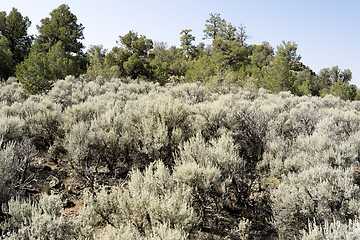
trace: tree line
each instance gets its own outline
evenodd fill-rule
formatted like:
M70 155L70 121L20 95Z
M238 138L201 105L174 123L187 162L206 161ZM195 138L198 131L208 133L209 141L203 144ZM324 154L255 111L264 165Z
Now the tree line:
M204 43L194 44L196 38L192 33L192 29L185 29L180 32L180 47L173 46L169 47L163 42L156 42L134 31L130 31L123 36L119 36L118 45L108 51L101 45L91 45L86 52L85 47L81 42L84 38L83 32L84 27L66 4L62 4L51 12L49 17L44 18L37 27L39 34L34 36L27 34L31 23L30 19L14 8L8 13L0 11L0 78L4 81L10 77L15 76L25 90L32 94L42 93L50 90L57 79L63 79L68 75L78 76L83 75L94 78L100 76L106 79L119 78L141 79L164 84L171 81L188 82L202 82L210 85L233 84L257 89L265 88L274 93L282 91L289 91L296 95L324 96L330 94L337 96L345 100L360 100L360 91L355 85L351 84L352 74L348 68L343 70L336 66L322 69L316 74L311 69L301 62L301 57L297 53L298 44L291 41L283 41L275 50L267 41L259 45L246 43L249 37L246 32L246 27L242 25L237 27L224 19L218 14L211 13L206 21L203 39L212 39L212 44L206 47Z

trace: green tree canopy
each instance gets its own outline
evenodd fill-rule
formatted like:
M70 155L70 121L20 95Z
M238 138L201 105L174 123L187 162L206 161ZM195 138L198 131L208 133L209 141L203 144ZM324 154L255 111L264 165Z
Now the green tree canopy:
M40 93L45 92L51 89L53 82L54 77L49 65L46 54L41 52L37 54L30 54L22 63L17 66L16 71L16 76L22 85L25 91L29 92L31 94L36 94Z
M217 40L215 39L220 38L223 40L231 41L235 41L239 42L242 46L246 45L245 41L250 37L245 32L246 27L245 26L241 24L238 28L220 17L220 14L215 14L211 13L210 17L207 21L206 19L205 29L203 30L204 34L205 34L203 39L210 39Z
M180 37L182 52L188 57L194 56L195 47L192 43L194 40L195 42L195 36L194 36L191 34L192 30L190 29L185 29L180 32L181 37Z
M251 64L254 65L259 68L270 65L271 61L273 60L274 50L270 45L268 42L264 42L260 45L255 45L252 51L251 60Z
M18 64L23 61L25 57L29 54L32 41L32 36L29 36L27 32L31 24L31 22L28 17L23 17L21 13L14 7L7 16L5 11L0 12L0 35L6 38L8 42L8 47L12 54L12 58L14 62L14 64Z
M84 45L79 41L83 39L83 25L77 23L77 18L70 10L69 6L62 4L51 12L50 16L41 20L41 25L37 27L39 31L39 35L31 49L29 57L24 60L21 64L17 66L16 75L23 86L27 91L33 94L40 93L49 90L56 79L61 79L68 75L79 75L84 64L85 57L82 51Z
M224 40L223 38L218 38L214 40L213 45L213 56L219 60L219 63L223 69L227 69L238 70L243 66L249 62L248 53L248 51L246 47L242 46L240 42L228 40Z
M282 45L281 43L277 48L277 52L276 53L277 55L282 57L285 61L290 62L298 62L301 60L301 56L297 54L297 50L298 46L295 42L290 41L286 42L287 41L282 41Z
M88 64L87 69L87 74L96 77L96 75L103 75L105 66L106 49L104 49L102 45L91 45L89 49L86 54Z
M336 96L344 96L344 94L339 94L339 92L345 92L338 89L344 89L344 86L349 86L349 82L350 82L352 78L352 74L351 70L348 69L342 70L337 66L333 66L332 68L324 68L320 70L315 79L313 85L313 95L318 95L316 96L325 95L331 93L335 95ZM338 82L343 83L345 84L337 84ZM341 98L346 99L346 96ZM352 93L354 91L351 91L351 95ZM349 94L346 95L349 96Z
M282 44L277 47L276 55L273 60L272 65L269 72L266 77L265 83L265 87L275 93L282 91L290 91L295 94L297 91L295 83L296 79L296 76L293 70L294 66L296 66L301 57L297 55L297 44L293 42L287 42L283 41Z
M49 64L49 68L51 69L53 76L56 79L63 79L68 75L78 75L79 71L79 67L75 61L66 51L62 43L62 41L59 41L50 49L46 56Z
M238 27L237 37L237 41L239 41L242 46L245 46L246 45L246 41L250 36L246 34L246 30L245 32L246 27L242 24Z
M226 23L226 21L220 17L220 14L216 14L212 13L210 14L210 18L206 20L205 29L203 30L204 34L205 34L203 39L216 39L219 35L221 31L221 29Z
M119 47L113 47L113 48L110 52L106 54L105 59L105 65L110 68L117 69L118 75L117 73L117 77L122 77L126 76L126 72L123 66L124 63L132 54L128 51L123 48Z
M69 6L64 3L50 13L50 17L47 17L41 20L41 25L37 26L39 33L39 35L35 43L41 45L37 47L39 47L41 51L49 51L57 42L61 41L66 53L69 54L81 54L84 47L80 40L84 39L83 32L84 28L82 24L77 23L77 18L70 10Z
M108 67L118 67L117 71L119 72L120 76L129 76L132 78L144 77L149 78L151 74L150 64L151 58L150 52L153 48L153 41L133 31L129 31L125 36L119 36L119 40L117 43L122 47L115 47L107 54L105 58L105 62Z
M5 80L12 75L13 71L13 66L12 53L10 50L8 40L4 37L0 37L0 81L3 80Z
M333 66L329 71L329 77L330 81L334 84L337 82L341 82L348 83L350 82L352 78L352 74L351 70L347 69L343 70L343 71L337 66Z
M337 81L331 86L330 93L331 94L335 96L337 96L344 100L354 100L356 96L356 93L357 89L353 87L355 86L353 85L349 86L349 84L345 82Z
M152 77L157 80L161 83L165 83L171 76L185 76L185 70L183 69L185 61L182 60L180 50L173 46L168 48L166 43L162 42L155 42L154 47L151 53L152 57L150 64L151 69L152 73Z
M79 66L72 57L67 54L63 45L61 41L58 41L49 51L48 53L42 52L38 53L34 52L31 52L28 58L25 59L22 63L17 66L16 75L25 90L32 94L36 94L40 93L45 92L51 89L53 82L57 79L62 79L69 75L76 75L79 71Z
M131 57L130 56L126 62L124 62L123 66L128 75L132 77L131 78L135 79L141 75L143 76L147 75L146 68L142 60L137 53L134 53Z
M153 42L151 39L147 39L146 37L141 35L139 36L137 32L131 31L129 31L126 35L122 36L119 37L120 41L118 43L124 47L125 49L133 54L135 53L139 55L144 57L149 55L151 49L153 49Z

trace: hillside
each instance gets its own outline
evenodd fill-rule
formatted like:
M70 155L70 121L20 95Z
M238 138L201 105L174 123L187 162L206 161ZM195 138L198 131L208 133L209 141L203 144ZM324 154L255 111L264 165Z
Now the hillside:
M24 92L18 82L11 78L0 86L0 201L3 205L0 221L2 238L9 239L260 239L293 239L295 235L300 239L324 239L335 234L347 238L359 235L360 193L359 155L360 151L360 103L347 101L330 95L324 97L296 96L288 92L273 94L263 89L240 88L229 84L210 87L200 84L171 82L163 86L159 84L116 79L73 77L69 76L56 82L50 91L41 95L30 95Z

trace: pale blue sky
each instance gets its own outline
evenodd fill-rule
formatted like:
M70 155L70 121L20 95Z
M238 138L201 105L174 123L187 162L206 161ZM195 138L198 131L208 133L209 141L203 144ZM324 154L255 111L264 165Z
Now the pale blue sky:
M0 11L9 12L13 6L24 15L28 16L32 22L30 33L37 34L36 25L54 9L63 3L69 5L72 12L78 17L78 21L85 26L84 34L86 39L82 42L87 46L101 44L106 48L110 49L115 46L119 35L124 35L130 30L134 30L152 40L168 42L168 46L175 45L179 46L179 32L184 29L192 29L197 42L202 42L204 24L210 13L220 13L222 18L237 26L241 24L245 25L247 32L252 38L248 40L248 44L259 44L263 41L267 41L275 48L284 40L298 42L298 52L302 57L302 61L316 72L323 68L337 65L342 69L350 69L353 73L353 83L360 87L360 0L234 0L184 0L180 1L162 0L154 0L150 1L142 0L104 0L100 1L88 0L0 0Z

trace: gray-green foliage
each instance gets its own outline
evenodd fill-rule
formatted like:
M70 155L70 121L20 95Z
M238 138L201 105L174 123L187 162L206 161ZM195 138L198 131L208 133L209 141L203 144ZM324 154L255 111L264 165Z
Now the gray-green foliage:
M22 136L24 133L24 129L25 121L22 119L18 117L4 116L2 113L0 120L0 135L2 139L4 142L20 140Z
M28 96L19 86L20 86L20 83L18 83L16 78L9 78L8 80L0 85L0 97L1 101L9 105L16 102L20 103L24 101Z
M185 185L177 182L162 162L157 162L149 165L143 172L136 170L131 172L131 177L126 187L109 189L103 188L96 193L96 197L89 193L85 196L85 208L82 217L84 219L91 219L88 223L94 226L101 224L109 225L106 229L106 236L111 236L117 239L125 238L134 239L140 237L144 239L161 239L161 235L165 236L169 234L166 239L176 239L176 236L181 236L181 240L191 230L196 221L196 214L190 203L190 196L191 189Z
M244 220L240 220L239 224L235 227L230 230L229 236L234 239L245 240L249 238L249 235L251 223L248 219L242 219Z
M230 183L232 175L237 173L244 161L237 156L233 140L227 135L223 135L217 140L213 140L208 143L207 144L199 133L195 137L184 143L182 148L180 150L178 156L175 160L174 175L177 181L184 183L191 187L195 198L197 197L206 201L208 197L215 195L218 197L226 193L226 189ZM219 197L216 201L222 201Z
M142 172L138 170L132 170L129 182L121 188L103 188L97 192L95 197L91 194L86 195L86 206L82 218L91 220L88 224L95 226L103 224L107 226L105 235L117 239L125 238L134 239L138 238L151 239L157 239L163 234L168 239L184 239L188 234L195 236L194 230L206 226L218 227L213 221L224 221L221 216L224 205L229 199L231 181L237 177L241 179L244 162L236 153L234 142L229 135L222 135L218 140L214 139L207 143L200 134L198 134L184 143L176 156L174 169L170 172L161 161L152 163ZM230 234L234 239L241 235L244 239L250 232L247 221L234 228Z
M257 166L261 169L268 168L269 177L263 179L263 183L272 189L271 194L274 225L278 232L281 239L287 239L299 234L302 228L307 228L308 219L314 219L321 225L333 219L343 222L356 218L359 213L359 207L357 175L352 169L357 169L359 153L358 129L359 119L357 109L341 103L338 98L327 97L323 100L305 97L295 99L286 97L282 102L288 102L286 107L275 118L269 122L265 150L262 162Z
M6 239L60 239L89 239L91 230L85 226L76 218L65 219L61 213L63 207L63 203L58 195L42 195L38 203L35 203L29 200L25 200L18 198L10 200L7 204L3 206L3 211L11 216L7 220L0 225L3 231L3 238Z
M28 176L27 175L27 171L30 164L33 159L37 153L34 147L29 139L25 139L20 142L10 141L6 142L0 134L0 195L0 205L21 192L23 184Z
M359 200L359 188L354 182L353 174L351 170L334 169L326 166L318 166L303 171L297 174L292 174L288 175L272 194L274 221L276 228L279 229L280 237L285 238L293 236L299 230L305 228L307 219L314 219L318 222L322 223L326 220L336 219L343 222L358 216L360 208Z
M19 160L16 154L15 147L15 143L13 142L3 143L3 139L0 139L0 177L1 175L0 184L0 205L5 202L9 199L11 195L15 194L15 188L16 182L13 181L18 178L17 177L19 173L19 167L21 167L21 164L19 164Z
M32 96L21 102L15 102L4 107L0 110L0 116L4 116L0 120L0 131L4 137L4 141L12 140L16 141L20 141L25 137L33 139L35 146L39 149L46 149L53 143L55 139L62 136L62 132L61 125L62 121L61 106L44 97Z
M111 95L95 97L77 105L70 107L67 112L69 133L66 138L65 145L79 171L88 174L92 167L96 172L98 167L105 167L112 174L118 173L123 174L127 172L131 167L136 166L140 167L147 163L160 159L164 161L171 161L172 155L182 141L190 136L191 130L187 128L190 125L188 105L184 104L168 95L163 93L157 93L152 89L145 89L146 85L142 87L134 85L129 85L121 91L129 91L128 97L107 99ZM148 94L143 94L145 92L152 91Z
M286 91L274 95L263 89L255 92L250 85L246 90L232 86L211 88L198 84L169 83L164 86L153 83L114 79L67 76L64 80L58 80L47 94L30 96L22 92L18 83L11 79L0 86L0 133L3 137L1 152L6 160L0 191L5 202L8 197L7 193L14 190L14 185L7 185L8 181L18 184L19 174L17 147L23 141L29 138L45 157L56 148L62 149L63 157L57 158L63 164L70 164L90 184L92 193L84 198L86 205L79 221L88 226L96 238L156 239L166 236L170 239L199 238L209 229L215 234L234 239L273 236L288 238L300 237L303 230L310 231L308 221L316 221L319 228L329 222L339 221L343 224L359 217L359 194L360 106L359 102L346 102L334 96L316 97L297 97ZM122 184L115 187L102 187L97 191L98 185L111 184L118 181Z
M153 227L152 233L148 236L142 236L139 232L135 227L130 225L120 226L119 228L115 228L110 226L107 226L104 231L96 235L94 239L103 240L111 239L118 240L126 239L133 240L183 240L188 239L188 235L181 230L177 229L170 228L167 224L160 224Z
M325 221L324 225L317 224L315 221L309 221L308 227L308 231L303 231L302 235L301 240L310 240L314 239L325 240L334 240L341 239L352 240L356 240L360 239L360 223L356 218L355 220L351 220L347 223L343 223L337 220L333 221Z

